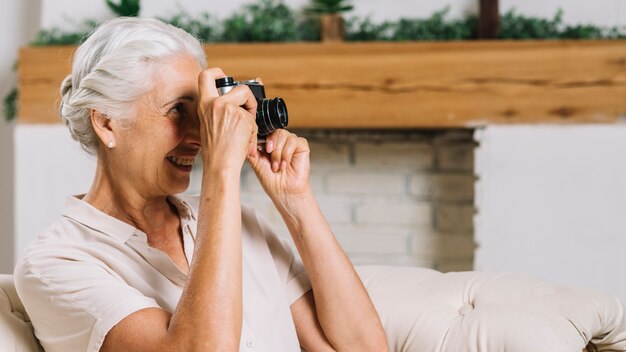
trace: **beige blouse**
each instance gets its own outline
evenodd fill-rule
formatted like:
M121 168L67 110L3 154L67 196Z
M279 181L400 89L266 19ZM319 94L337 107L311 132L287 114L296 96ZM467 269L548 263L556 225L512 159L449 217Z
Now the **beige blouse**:
M88 203L74 197L69 197L61 218L36 238L22 255L15 269L16 288L34 325L35 334L47 352L64 351L99 351L107 332L129 314L148 307L159 307L173 313L180 298L187 277L164 252L148 245L146 234L130 225L99 211ZM268 226L251 208L242 207L243 284L243 321L240 351L301 351L289 306L311 288L307 274L287 243L277 237ZM191 264L197 225L198 197L170 197L171 202L177 207L183 232L184 249L187 259Z

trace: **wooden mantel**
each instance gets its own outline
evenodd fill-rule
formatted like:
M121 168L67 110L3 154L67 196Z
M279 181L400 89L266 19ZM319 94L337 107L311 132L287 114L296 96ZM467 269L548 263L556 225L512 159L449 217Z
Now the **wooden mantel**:
M290 113L290 126L300 128L441 128L474 127L486 124L535 123L615 123L621 114L626 114L626 40L606 41L510 41L367 43L316 44L308 43L266 44L209 44L205 48L210 66L218 66L237 79L263 78L268 96L280 96L285 99ZM20 50L19 69L19 123L58 123L57 108L60 81L70 72L70 58L76 47L28 47Z

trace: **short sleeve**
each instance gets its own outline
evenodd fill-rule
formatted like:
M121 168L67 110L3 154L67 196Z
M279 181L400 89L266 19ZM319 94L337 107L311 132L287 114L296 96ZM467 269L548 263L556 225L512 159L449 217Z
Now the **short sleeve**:
M273 260L281 281L285 286L285 290L289 304L289 306L306 293L311 290L311 284L308 276L302 263L295 254L292 248L287 240L278 237L271 228L268 222L257 214L255 214L261 231L267 243Z
M147 297L125 283L98 263L78 260L75 258L32 255L23 258L16 267L14 274L17 291L34 326L36 335L47 352L64 351L99 351L106 335L118 322L132 313L145 308L159 307L154 299Z

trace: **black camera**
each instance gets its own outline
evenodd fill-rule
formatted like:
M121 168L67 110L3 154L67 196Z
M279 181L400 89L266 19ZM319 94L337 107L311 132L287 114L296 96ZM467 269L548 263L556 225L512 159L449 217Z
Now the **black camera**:
M259 136L265 136L277 129L286 127L288 123L288 114L285 102L279 97L266 99L264 88L262 84L255 80L239 81L235 81L232 77L228 76L216 80L216 86L219 94L224 95L236 86L245 85L249 87L257 101L256 121Z

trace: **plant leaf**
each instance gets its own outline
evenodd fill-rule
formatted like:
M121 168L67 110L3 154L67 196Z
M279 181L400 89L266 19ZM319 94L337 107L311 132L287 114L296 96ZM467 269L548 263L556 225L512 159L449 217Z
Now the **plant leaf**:
M106 0L106 3L111 10L118 16L126 16L135 17L139 15L140 9L140 0L119 0L118 5L111 0Z

